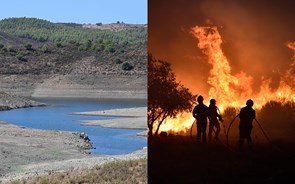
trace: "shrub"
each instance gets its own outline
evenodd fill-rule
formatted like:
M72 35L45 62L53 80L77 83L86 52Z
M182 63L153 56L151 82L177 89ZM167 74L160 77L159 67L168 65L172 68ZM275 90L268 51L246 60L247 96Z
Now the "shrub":
M115 52L114 46L112 45L107 45L108 46L104 49L108 52L113 53Z
M115 61L116 64L121 64L122 62L118 57Z
M43 45L41 49L43 53L45 53L49 52L48 46L46 44L44 45Z
M92 46L92 41L91 40L87 40L86 44L85 42L85 47L87 50L91 48Z
M105 45L100 43L98 44L97 44L94 46L96 51L99 52L105 50Z
M8 50L5 46L4 48L3 46L2 51L7 52Z
M57 47L61 47L63 45L59 42L57 43L56 44Z
M11 47L9 47L8 50L10 52L16 52L16 50Z
M126 62L122 65L122 69L128 71L133 69L133 67L130 63Z
M21 53L18 53L16 56L17 59L21 61L27 61L27 59L25 59Z
M125 41L122 43L123 45L124 46L128 45L128 41Z
M24 45L25 49L28 50L32 50L32 44L28 43Z

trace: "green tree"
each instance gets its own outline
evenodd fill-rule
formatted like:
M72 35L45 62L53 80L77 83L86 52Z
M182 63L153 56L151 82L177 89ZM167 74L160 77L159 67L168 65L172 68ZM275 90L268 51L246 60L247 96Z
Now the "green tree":
M149 136L157 135L160 127L165 120L169 117L173 118L177 116L176 115L186 111L191 111L194 103L195 103L196 95L192 95L188 88L184 87L183 85L176 81L175 75L170 67L170 63L153 58L150 53L148 56L148 93L149 97L148 104L148 122ZM157 127L155 133L153 130L155 126Z

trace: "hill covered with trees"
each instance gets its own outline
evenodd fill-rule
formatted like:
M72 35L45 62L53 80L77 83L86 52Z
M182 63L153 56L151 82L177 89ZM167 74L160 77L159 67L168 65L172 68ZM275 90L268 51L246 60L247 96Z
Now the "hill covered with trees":
M98 29L85 28L80 24L70 24L52 23L48 21L40 19L34 18L8 18L0 21L1 31L7 33L11 34L18 37L24 38L28 38L42 42L51 41L55 42L68 43L74 43L78 45L82 45L89 42L93 43L94 48L98 45L105 44L109 45L124 44L122 45L131 44L142 44L146 42L147 36L147 30L145 26L139 27L138 25L137 29L128 29L128 27L119 31L104 30ZM119 25L125 23L115 23Z
M8 18L0 21L0 76L1 74L0 86L3 91L11 91L28 96L33 95L45 89L49 90L66 88L73 89L80 88L84 90L91 89L97 90L101 88L116 91L136 91L140 90L142 94L146 91L147 51L147 29L146 25L140 25L132 26L128 24L123 26L124 23L116 23L111 26L112 28L118 24L119 29L100 29L101 25L88 26L86 27L80 24L68 23L53 23L45 20L34 18Z

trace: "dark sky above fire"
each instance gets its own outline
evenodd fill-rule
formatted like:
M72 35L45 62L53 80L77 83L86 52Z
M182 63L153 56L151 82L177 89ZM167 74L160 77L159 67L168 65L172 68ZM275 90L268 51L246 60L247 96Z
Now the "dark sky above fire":
M258 90L261 83L261 78L271 78L273 82L271 84L274 89L278 84L280 74L288 69L292 63L293 51L285 45L288 42L295 42L295 1L289 0L214 0L148 0L148 51L156 58L170 62L178 80L187 87L195 94L204 94L208 92L209 86L207 82L209 71L212 66L208 64L206 55L198 47L198 41L190 32L192 27L197 26L217 26L219 32L223 40L222 49L230 64L233 74L243 71L248 75L254 78L253 89Z

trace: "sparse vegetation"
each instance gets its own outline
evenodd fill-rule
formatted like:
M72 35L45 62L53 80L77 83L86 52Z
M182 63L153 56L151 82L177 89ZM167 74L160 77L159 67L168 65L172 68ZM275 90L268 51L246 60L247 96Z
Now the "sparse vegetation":
M0 70L0 74L26 74L30 73L39 74L65 74L77 69L72 68L74 64L80 62L89 57L94 57L95 61L88 64L86 72L100 74L106 72L106 70L116 73L126 74L126 71L133 70L136 74L146 72L146 54L147 44L142 44L147 42L147 27L135 27L130 30L122 29L114 31L110 30L101 30L93 28L83 28L82 25L70 24L64 24L52 23L48 21L34 18L9 18L0 20L1 31L0 36L6 39L1 40L0 51L1 53L0 58L2 65ZM115 60L120 57L120 61ZM114 26L122 26L120 25L111 25ZM18 62L20 61L28 61L26 62ZM127 64L120 65L125 62Z
M113 88L123 89L132 87L146 89L146 84L147 58L146 56L147 44L140 44L147 40L147 26L135 26L128 30L131 26L127 24L122 25L110 24L103 25L104 28L113 28L121 27L118 29L112 29L100 30L95 28L98 26L92 25L88 28L80 24L54 23L39 19L21 18L8 19L0 20L0 43L3 45L0 51L0 75L2 75L2 83L8 85L13 89L17 89L21 86L25 86L31 93L31 89L46 81L55 85L55 78L68 84L80 84L82 89L91 86L103 87L104 80ZM132 68L132 72L122 69L123 62L128 62L130 66L125 69ZM9 52L7 48L13 48L16 52ZM14 82L11 82L10 76L15 75ZM116 61L116 59L120 59L122 63ZM33 48L33 50L29 50L26 48Z
M147 183L147 159L141 159L139 160L125 161L108 163L108 164L102 166L98 166L93 169L83 170L74 170L62 173L56 173L46 176L41 176L33 179L12 181L13 184L28 184L37 183L48 184L57 183L55 184L62 183L108 183L127 184L131 183L138 184L142 184Z

